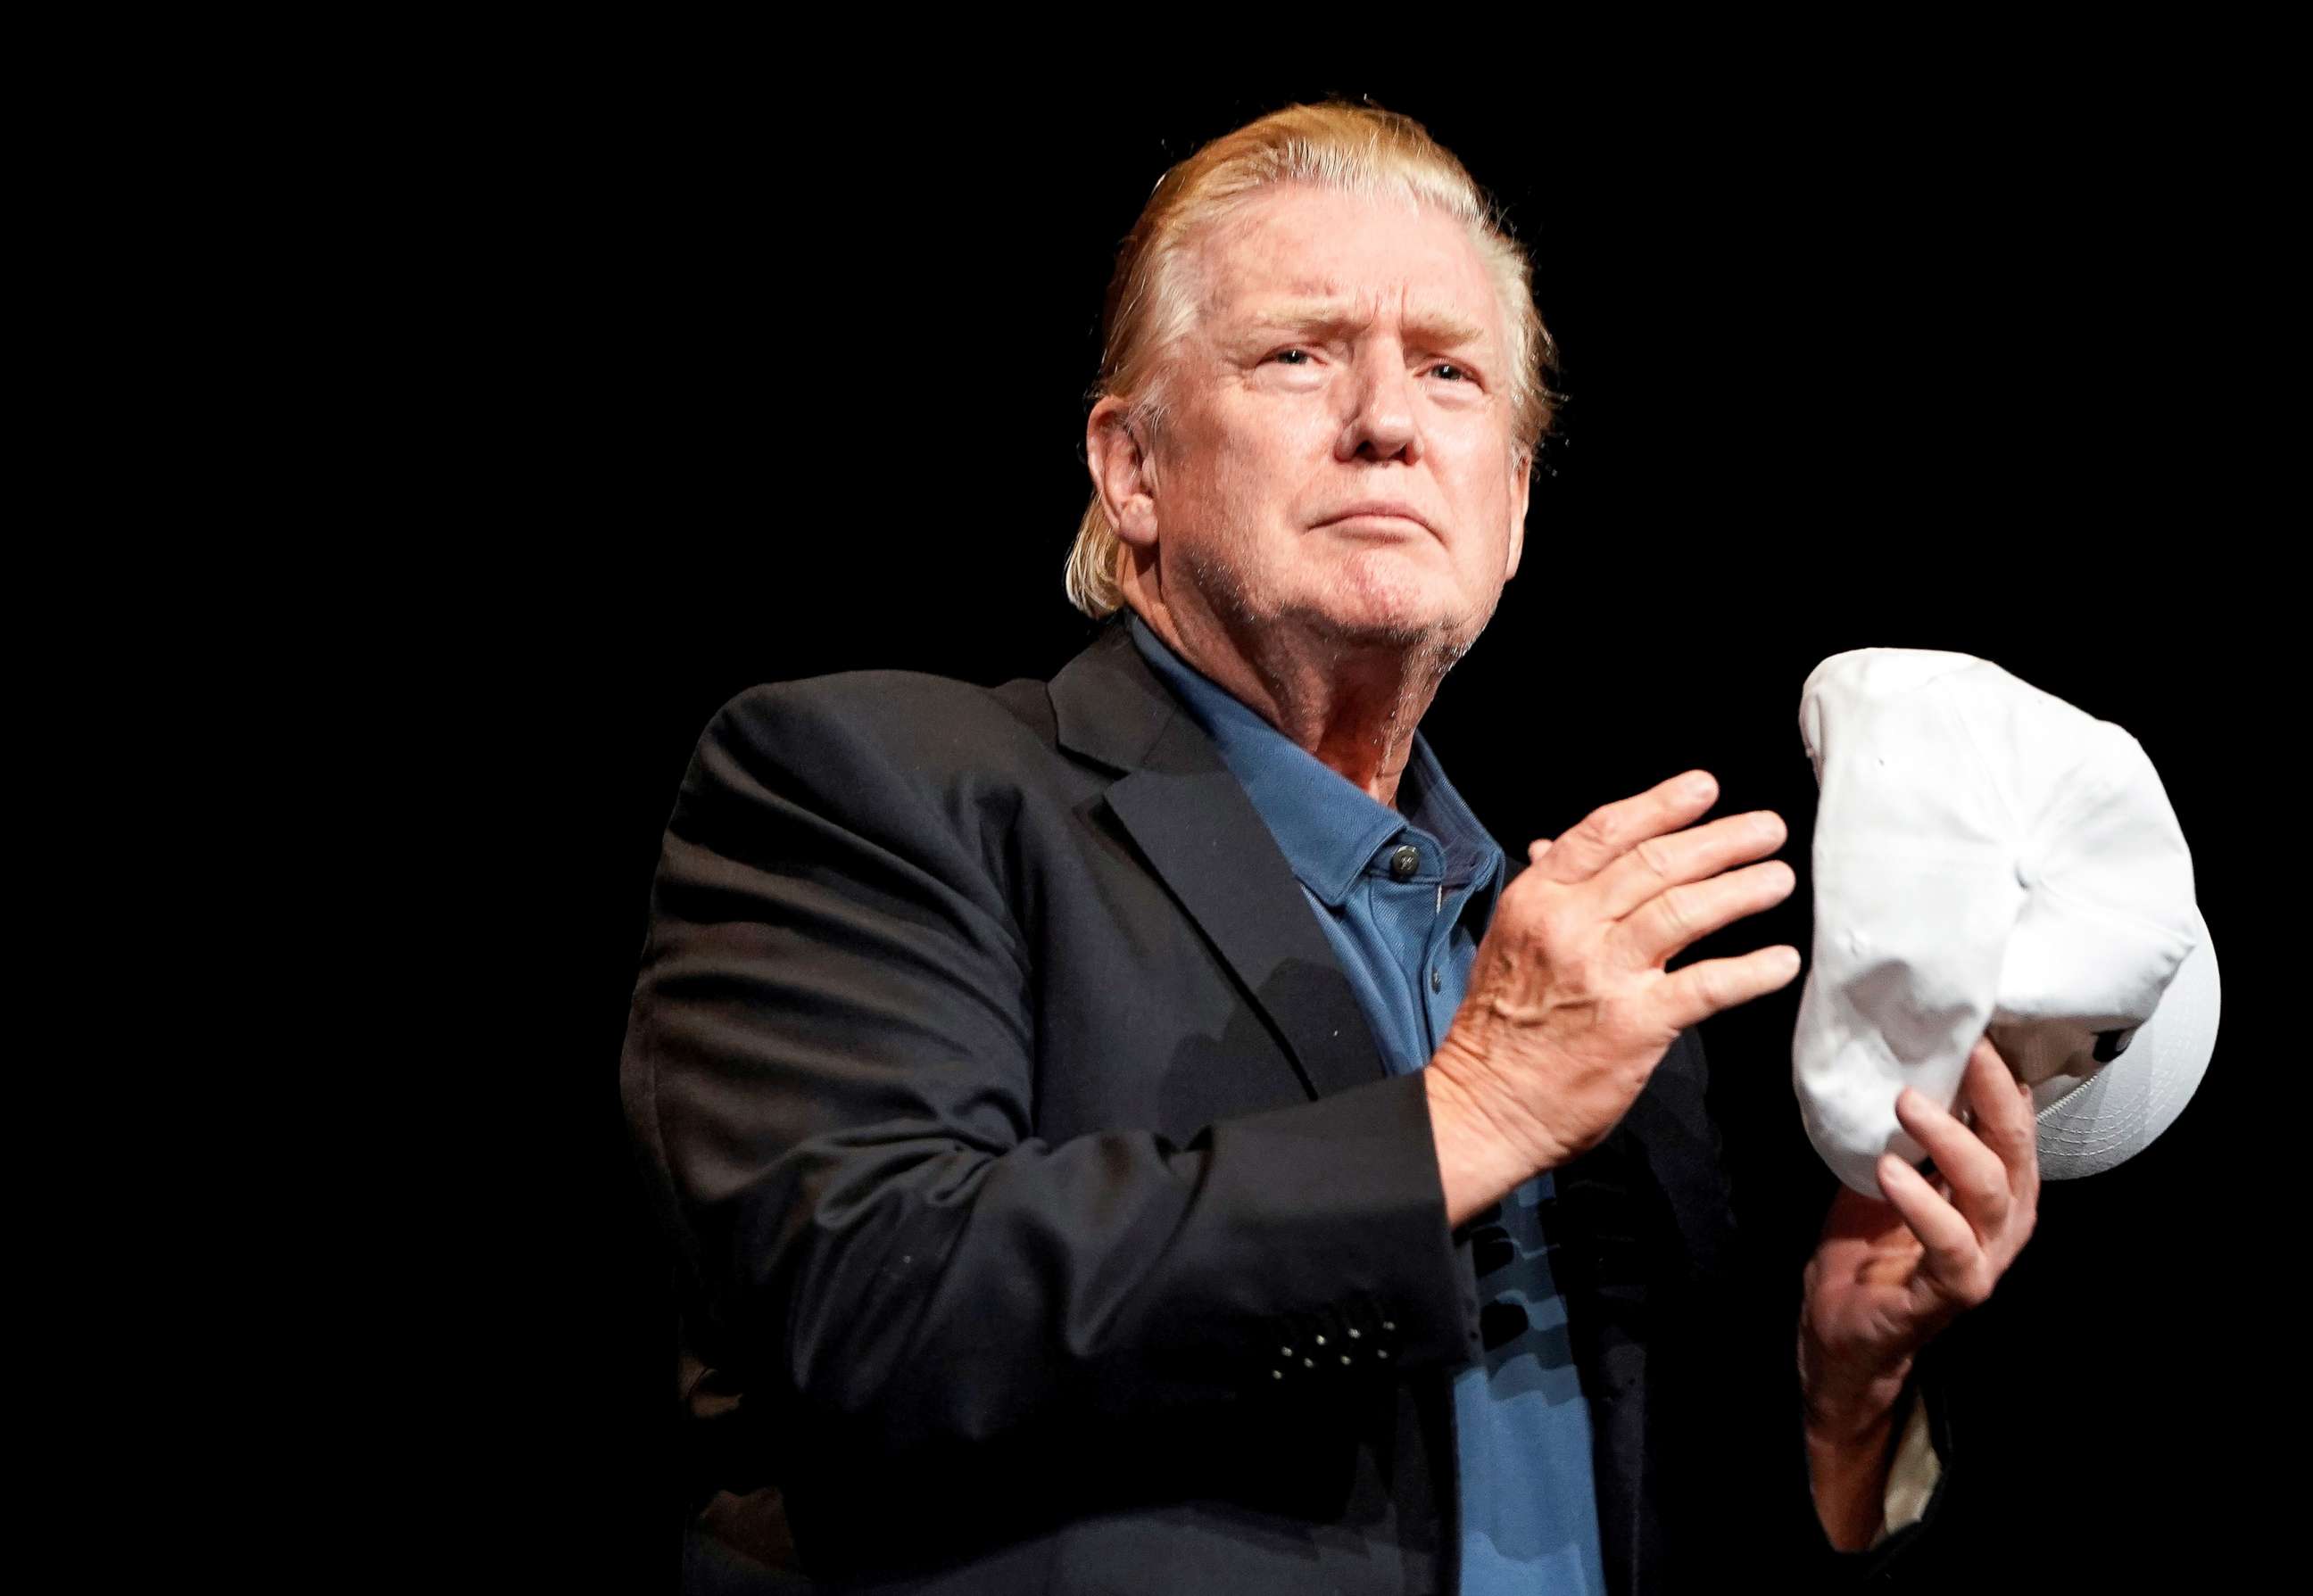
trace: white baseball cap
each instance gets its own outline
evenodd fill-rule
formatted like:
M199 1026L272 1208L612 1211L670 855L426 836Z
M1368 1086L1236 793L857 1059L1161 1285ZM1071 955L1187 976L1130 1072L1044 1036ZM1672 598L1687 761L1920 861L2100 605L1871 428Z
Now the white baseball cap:
M1818 663L1803 687L1799 726L1822 792L1813 841L1815 943L1793 1041L1794 1079L1810 1142L1845 1185L1880 1197L1874 1165L1889 1150L1917 1164L1928 1154L1896 1122L1894 1103L1906 1084L1956 1112L1967 1057L1984 1033L2034 1096L2043 1177L2069 1179L2115 1167L2149 1144L2176 1118L2198 1085L2213 1051L2220 1006L2216 957L2194 900L2191 855L2157 771L2135 738L1981 659L1954 653L1877 648L1839 653Z

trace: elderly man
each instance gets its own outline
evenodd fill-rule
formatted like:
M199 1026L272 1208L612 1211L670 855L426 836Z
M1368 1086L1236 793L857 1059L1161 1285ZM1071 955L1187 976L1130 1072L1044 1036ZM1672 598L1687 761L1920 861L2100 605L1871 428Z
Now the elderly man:
M686 1383L702 1509L690 1553L692 1582L943 1591L1576 1592L1667 1588L1766 1560L1855 1573L1899 1551L1937 1468L1912 1365L1937 1329L1988 1292L2032 1228L2037 1179L2027 1105L1987 1044L1970 1069L1974 1127L1915 1098L1901 1110L1941 1178L1887 1161L1882 1205L1842 1193L1807 1271L1797 1338L1763 1354L1712 1311L1733 1247L1695 1023L1790 981L1800 961L1789 946L1665 969L1683 949L1792 890L1773 814L1703 819L1718 792L1701 771L1604 807L1513 868L1456 794L1416 725L1520 566L1532 453L1548 421L1542 333L1520 258L1456 162L1407 120L1359 107L1292 108L1215 142L1166 175L1125 246L1110 296L1105 371L1086 436L1095 493L1069 571L1071 596L1112 624L1055 680L989 688L888 671L756 688L708 727L669 826L623 1069L624 1095L682 1260Z

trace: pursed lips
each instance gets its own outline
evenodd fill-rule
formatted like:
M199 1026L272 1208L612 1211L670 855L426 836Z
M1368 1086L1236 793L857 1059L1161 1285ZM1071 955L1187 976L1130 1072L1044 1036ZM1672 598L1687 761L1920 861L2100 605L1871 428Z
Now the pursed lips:
M1315 524L1327 526L1355 520L1380 520L1400 522L1402 531L1407 526L1435 535L1435 530L1426 518L1410 507L1397 504L1379 502L1365 502L1346 506L1330 514Z

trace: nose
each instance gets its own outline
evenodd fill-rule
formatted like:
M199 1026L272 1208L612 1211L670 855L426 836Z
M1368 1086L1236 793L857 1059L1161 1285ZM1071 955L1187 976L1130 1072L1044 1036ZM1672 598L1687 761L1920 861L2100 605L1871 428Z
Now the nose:
M1348 387L1352 407L1337 441L1336 457L1344 461L1359 459L1376 460L1401 460L1409 465L1421 460L1422 443L1415 413L1415 386L1393 340L1376 338L1358 364L1355 379Z

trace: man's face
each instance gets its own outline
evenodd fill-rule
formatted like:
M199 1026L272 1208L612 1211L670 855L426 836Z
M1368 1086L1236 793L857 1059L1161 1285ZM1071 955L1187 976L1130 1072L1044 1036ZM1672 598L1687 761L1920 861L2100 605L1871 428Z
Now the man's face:
M1169 414L1156 446L1150 495L1167 604L1198 601L1230 628L1287 625L1329 642L1465 651L1489 619L1520 550L1528 462L1512 448L1508 349L1500 307L1482 262L1460 223L1427 207L1294 185L1263 194L1204 242L1197 261L1203 294L1198 325L1176 351L1169 373Z

